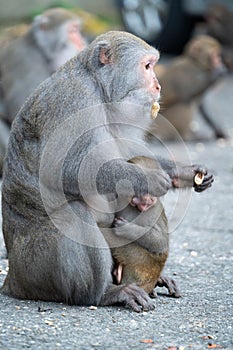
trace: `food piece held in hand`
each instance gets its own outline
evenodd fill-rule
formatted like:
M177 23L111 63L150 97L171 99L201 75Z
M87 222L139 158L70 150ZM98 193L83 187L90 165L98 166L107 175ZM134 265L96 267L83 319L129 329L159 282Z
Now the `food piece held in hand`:
M205 174L204 176L204 174L199 172L200 173L197 173L194 177L194 182L197 186L201 185L204 179Z

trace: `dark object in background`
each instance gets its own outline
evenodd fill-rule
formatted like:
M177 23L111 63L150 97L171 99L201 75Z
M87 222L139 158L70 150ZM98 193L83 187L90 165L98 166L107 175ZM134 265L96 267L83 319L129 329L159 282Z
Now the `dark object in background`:
M120 9L122 20L127 31L131 32L136 35L142 38L159 49L162 53L175 54L180 54L182 51L184 46L189 39L193 31L195 24L200 21L204 21L204 17L208 6L217 1L212 0L158 0L118 0L118 5ZM227 4L225 5L233 11L232 0L221 0L221 4Z

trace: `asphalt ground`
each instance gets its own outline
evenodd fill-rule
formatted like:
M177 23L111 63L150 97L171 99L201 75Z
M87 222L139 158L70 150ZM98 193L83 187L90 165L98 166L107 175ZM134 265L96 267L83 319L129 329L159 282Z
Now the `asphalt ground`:
M233 350L232 336L233 332L233 300L232 295L233 257L233 143L231 138L233 129L232 108L233 82L232 77L224 85L228 97L229 84L232 89L228 98L225 94L221 102L216 91L212 92L213 96L209 103L216 113L214 117L221 118L221 122L230 137L227 142L222 140L204 143L187 143L187 151L192 163L204 164L214 173L215 181L212 187L203 193L187 192L181 195L181 201L177 200L177 193L171 193L164 202L171 228L170 241L170 254L165 269L165 274L174 278L179 285L182 297L178 299L169 298L164 288L157 289L159 295L154 301L155 311L136 313L123 307L81 307L49 302L17 300L0 294L0 349L80 349L84 350L95 349L111 349L116 350L139 349L184 350L222 349ZM0 286L5 279L8 263L5 257L4 244L0 237ZM184 151L184 145L170 144L169 149L179 157ZM174 203L178 203L177 209L173 213ZM157 153L161 152L158 146Z

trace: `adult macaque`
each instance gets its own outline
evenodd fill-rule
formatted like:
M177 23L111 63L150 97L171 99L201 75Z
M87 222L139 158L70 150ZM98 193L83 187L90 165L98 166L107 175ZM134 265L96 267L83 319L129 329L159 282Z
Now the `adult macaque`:
M0 93L1 125L5 123L5 127L0 132L7 131L8 135L13 119L25 100L38 85L49 76L58 68L68 60L78 53L85 47L86 43L80 31L81 23L79 18L71 12L61 8L51 8L35 18L32 24L24 34L18 37L14 33L11 39L8 34L6 41L1 50L0 59L0 80L1 78ZM1 153L5 154L5 147L1 145ZM1 166L0 171L3 171Z
M146 291L151 296L155 296L154 288L158 285L165 286L169 289L169 294L175 297L180 297L178 288L174 280L165 277L161 275L163 269L167 259L169 251L169 239L167 219L163 206L159 198L148 198L149 204L144 200L144 201L139 198L133 198L132 202L120 212L116 213L116 217L113 224L114 230L114 234L121 238L125 238L129 241L124 241L123 245L112 248L111 251L115 262L114 273L117 284L124 283L135 283ZM137 157L129 161L144 168L155 169L161 169L159 165L155 160L145 157ZM151 207L147 210L148 205Z
M101 195L106 196L111 195L120 201L122 192L136 198L142 198L148 194L152 197L158 197L165 194L169 188L183 186L183 181L187 187L193 187L193 176L201 169L197 166L180 166L170 160L158 159L162 170L145 169L126 161L147 152L156 159L144 146L139 135L143 133L142 125L146 125L150 122L152 104L159 99L160 86L154 72L154 67L160 55L157 50L131 34L116 31L106 33L96 38L89 46L68 62L37 88L21 109L13 123L5 163L2 186L3 232L9 259L9 271L1 292L20 298L57 301L78 305L111 305L117 303L125 304L136 311L153 309L154 305L146 292L134 284L114 285L112 277L112 258L111 251L92 213L94 205L101 211L105 203L101 201ZM113 211L107 213L105 222L102 216L101 229L110 228L118 208L113 201L106 204L113 207ZM206 171L200 171L205 174L201 191L211 186L213 179ZM100 197L95 204L91 199L99 193Z
M15 39L10 40L8 45L5 46L0 56L0 72L3 94L5 113L5 117L10 125L25 100L38 85L49 76L58 68L68 60L81 51L85 46L85 40L80 31L80 19L70 11L60 8L52 8L37 16L25 34Z
M159 69L158 74L158 78L162 86L161 113L175 128L169 127L169 123L164 122L164 119L159 116L156 121L151 126L151 131L164 139L176 139L177 131L184 140L193 140L203 138L205 135L199 135L194 132L191 127L191 123L194 115L193 105L201 95L225 70L221 57L221 46L215 39L206 35L203 35L192 38L185 48L183 55L175 59L163 69ZM209 118L209 123L215 133L216 137L224 137L224 133L219 125Z

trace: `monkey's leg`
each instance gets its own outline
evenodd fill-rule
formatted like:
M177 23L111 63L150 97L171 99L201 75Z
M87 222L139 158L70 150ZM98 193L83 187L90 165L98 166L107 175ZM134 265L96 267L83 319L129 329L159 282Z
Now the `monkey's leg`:
M144 235L146 231L145 231L144 227L140 226L128 221L121 217L116 217L114 220L113 224L114 234L119 237L128 239L130 241L134 241Z
M119 286L113 285L111 272L112 266L112 256L104 238L87 206L83 202L74 202L68 204L77 216L77 222L72 222L64 206L60 211L52 212L53 220L60 223L60 231L55 227L49 217L31 219L29 226L27 221L22 223L9 251L9 273L1 292L20 298L64 302L77 305L110 305L121 303L129 306L138 312L142 309L151 310L154 306L142 289L133 285L125 285ZM13 209L9 212L8 204L5 203L4 210L8 209L8 222L6 222L6 211L5 215L5 226L11 231L17 223L17 216Z
M227 139L227 136L223 129L222 130L221 126L216 124L216 123L209 115L206 111L204 106L202 102L199 106L199 110L202 116L210 127L213 129L216 138L222 138Z
M161 275L158 280L155 287L166 287L168 290L170 296L175 298L179 298L181 295L178 287L175 281L172 279L165 276Z
M74 272L71 277L73 278L77 285L77 294L79 293L80 287L78 286L88 285L92 293L89 292L89 297L93 300L92 295L95 295L95 305L113 305L119 303L128 306L138 313L142 310L148 311L153 309L154 305L145 291L135 285L131 284L117 286L113 284L112 275L112 255L110 249L106 247L107 244L103 235L96 223L88 207L77 201L70 203L73 210L80 220L79 236L77 236L77 247L72 260L67 263L71 265ZM67 254L70 253L71 247L69 247ZM83 259L87 262L83 266ZM80 266L83 271L80 275ZM72 242L73 247L76 242ZM70 255L68 255L68 259L70 259Z

